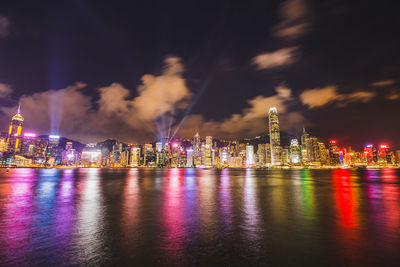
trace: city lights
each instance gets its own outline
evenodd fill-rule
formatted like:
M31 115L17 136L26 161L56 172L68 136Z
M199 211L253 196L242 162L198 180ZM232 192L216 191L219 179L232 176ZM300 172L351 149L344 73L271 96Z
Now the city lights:
M230 140L221 141L209 135L202 139L198 131L192 139L162 139L152 143L127 145L112 139L97 143L90 143L83 147L77 145L73 142L67 142L62 147L60 142L61 137L55 134L39 136L30 132L23 132L24 119L19 108L17 114L12 117L7 134L0 141L1 164L15 167L22 166L55 167L59 166L94 167L140 167L163 168L263 168L350 168L369 167L373 168L392 167L399 167L400 150L390 150L388 143L377 146L368 143L359 153L351 148L346 148L335 139L329 140L328 146L318 138L311 135L303 128L300 138L292 138L287 145L281 143L280 130L280 125L277 108L271 107L268 114L267 134L246 141Z

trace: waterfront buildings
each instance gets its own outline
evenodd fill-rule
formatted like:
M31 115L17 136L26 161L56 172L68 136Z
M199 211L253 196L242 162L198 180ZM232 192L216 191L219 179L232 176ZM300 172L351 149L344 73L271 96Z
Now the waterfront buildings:
M321 139L311 135L304 127L299 138L290 138L287 145L282 145L279 121L277 109L273 107L268 110L268 135L240 140L222 140L208 135L202 139L198 131L192 139L162 139L153 143L139 144L125 144L114 139L108 139L102 142L92 143L85 145L63 138L58 135L37 135L31 132L24 132L23 126L24 122L20 107L11 119L8 129L0 138L0 166L30 166L47 167L56 166L89 167L125 167L178 168L182 167L189 168L193 167L206 168L214 167L223 168L227 167L234 168L287 168L292 167L323 168L359 166L368 167L394 167L400 165L400 150L394 151L386 144L379 145L367 144L362 151L356 151L350 147L346 148L335 139L325 142Z

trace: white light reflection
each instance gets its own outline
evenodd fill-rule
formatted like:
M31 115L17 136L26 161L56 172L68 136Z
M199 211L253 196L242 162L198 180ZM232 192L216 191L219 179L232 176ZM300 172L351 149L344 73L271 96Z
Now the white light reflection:
M79 254L81 262L97 263L102 258L101 251L103 240L102 235L103 227L103 223L102 197L100 189L100 179L99 175L100 169L94 168L89 169L80 169L79 171L87 174L80 183L83 183L83 188L82 192L79 192L81 197L79 200L78 210L77 233Z
M260 220L260 215L258 206L257 202L256 193L255 186L256 188L255 180L254 169L247 168L246 170L244 188L244 201L245 223L244 228L247 238L251 241L257 241L261 235ZM254 245L253 249L258 249L258 247Z

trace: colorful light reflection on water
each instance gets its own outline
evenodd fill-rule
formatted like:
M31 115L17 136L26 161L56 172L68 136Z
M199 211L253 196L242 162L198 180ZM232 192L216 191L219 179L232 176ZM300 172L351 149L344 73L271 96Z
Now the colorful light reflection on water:
M10 266L33 265L157 265L305 265L309 264L332 265L344 264L395 265L400 259L400 171L395 169L370 170L284 170L226 169L222 170L204 169L171 169L161 170L139 169L12 169L8 172L0 169L0 265Z

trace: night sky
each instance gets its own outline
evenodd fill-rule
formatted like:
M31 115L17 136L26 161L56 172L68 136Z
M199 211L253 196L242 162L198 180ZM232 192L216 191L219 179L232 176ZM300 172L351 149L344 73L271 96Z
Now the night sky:
M384 142L394 147L400 147L400 5L399 1L297 0L275 1L124 1L1 1L0 6L0 126L5 131L11 115L15 113L18 101L22 102L22 113L25 118L25 129L42 134L54 133L86 142L112 137L129 142L152 141L161 136L193 136L198 129L202 136L209 134L219 137L254 137L267 131L266 117L270 106L277 106L281 121L282 131L299 138L302 126L307 127L312 135L324 138L336 138L343 144L359 147L369 142L377 144Z

